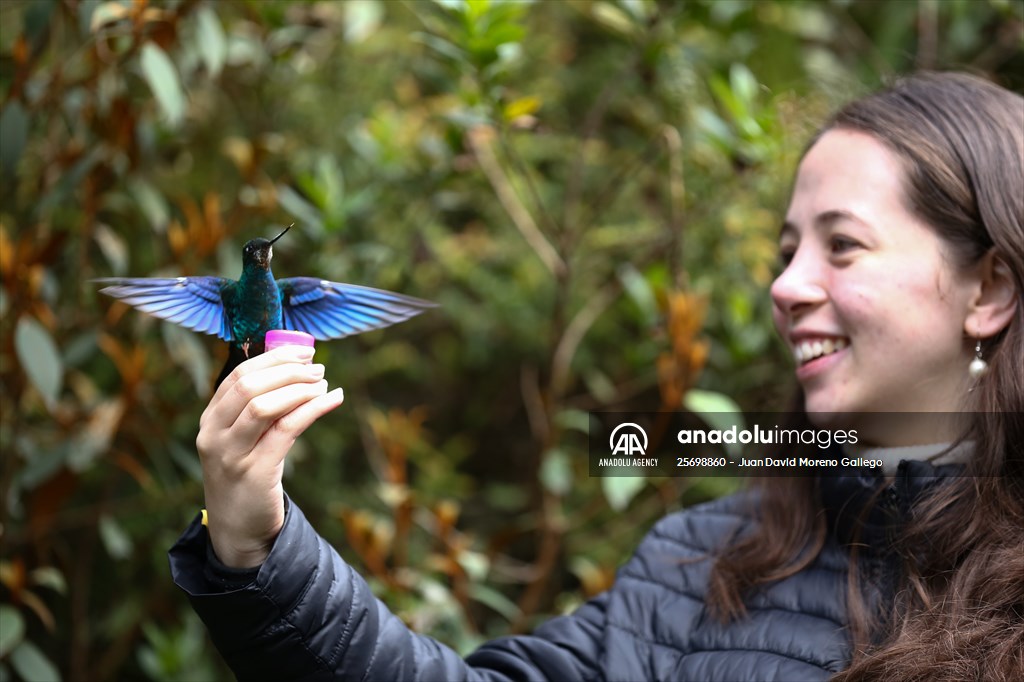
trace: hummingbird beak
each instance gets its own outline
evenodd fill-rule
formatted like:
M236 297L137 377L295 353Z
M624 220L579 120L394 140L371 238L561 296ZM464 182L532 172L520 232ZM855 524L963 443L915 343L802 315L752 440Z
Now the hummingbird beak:
M293 226L294 226L294 222L287 227L278 235L273 239L270 242L271 245L277 241L282 236Z

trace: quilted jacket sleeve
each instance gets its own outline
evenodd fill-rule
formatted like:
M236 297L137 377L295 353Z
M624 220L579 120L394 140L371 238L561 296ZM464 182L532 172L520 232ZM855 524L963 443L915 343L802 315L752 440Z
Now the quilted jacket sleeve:
M207 533L197 517L170 552L171 572L208 628L215 645L240 680L380 680L384 681L523 680L592 680L600 678L599 661L604 628L606 596L599 596L571 615L550 620L531 635L501 638L488 643L463 660L456 652L429 637L412 632L373 595L365 581L315 532L298 507L290 503L284 526L270 554L252 582L238 589L222 591L208 579Z

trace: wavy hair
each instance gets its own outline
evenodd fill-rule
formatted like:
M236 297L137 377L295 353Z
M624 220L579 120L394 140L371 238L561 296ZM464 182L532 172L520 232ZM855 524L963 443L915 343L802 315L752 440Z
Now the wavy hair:
M1024 372L1024 221L1024 98L977 77L959 73L923 73L905 77L885 89L849 103L832 116L807 148L830 129L849 129L874 135L902 160L907 206L943 239L955 267L967 268L992 251L1009 267L1017 293L1015 311L1007 327L983 343L989 368L962 409L971 417L963 439L973 442L974 454L963 475L919 499L894 546L902 565L901 584L887 614L871 611L861 589L856 550L851 553L847 600L854 655L849 668L833 677L834 682L877 680L985 680L994 682L1024 679ZM709 606L723 621L745 614L744 599L752 588L798 573L818 556L827 538L825 514L815 478L752 481L757 492L759 531L726 548L717 556L709 585Z

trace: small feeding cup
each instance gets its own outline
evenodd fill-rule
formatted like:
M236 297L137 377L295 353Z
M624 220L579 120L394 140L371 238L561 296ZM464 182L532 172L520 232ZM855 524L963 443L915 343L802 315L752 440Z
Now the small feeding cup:
M265 352L269 352L276 348L283 346L290 345L306 346L312 348L315 346L315 338L310 334L301 331L285 330L269 330L265 336Z

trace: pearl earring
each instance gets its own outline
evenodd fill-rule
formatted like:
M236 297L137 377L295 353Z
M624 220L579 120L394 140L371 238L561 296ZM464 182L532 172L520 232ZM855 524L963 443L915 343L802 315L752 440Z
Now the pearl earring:
M976 346L975 350L976 356L969 364L968 371L971 378L976 380L987 372L988 365L982 357L981 342L979 337L976 342Z

